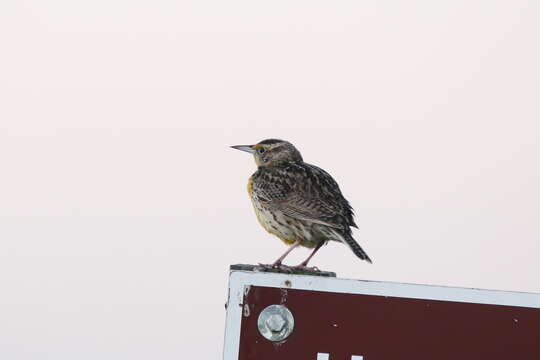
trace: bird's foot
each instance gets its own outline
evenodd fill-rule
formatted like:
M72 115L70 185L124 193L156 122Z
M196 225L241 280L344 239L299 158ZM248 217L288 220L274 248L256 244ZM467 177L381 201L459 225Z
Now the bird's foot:
M299 270L314 272L321 272L321 271L318 267L314 266L312 267L308 267L308 266L303 264L299 264L299 265L292 267L292 269Z
M258 263L258 264L257 268L261 270L269 270L273 268L273 265L271 264L266 264Z
M280 271L285 272L292 273L293 267L285 265L280 263L281 264L275 264L271 267L274 269L276 269Z
M283 272L287 272L291 273L294 268L290 266L285 265L281 263L267 264L258 263L258 268L263 271L274 270L278 270Z

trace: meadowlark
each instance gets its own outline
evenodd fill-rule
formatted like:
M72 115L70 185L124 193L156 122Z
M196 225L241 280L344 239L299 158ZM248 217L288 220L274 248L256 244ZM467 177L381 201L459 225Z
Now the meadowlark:
M258 169L248 180L248 191L258 220L264 229L277 237L290 246L285 253L273 263L273 267L281 267L285 257L296 247L301 246L314 249L307 259L295 268L307 268L307 264L318 250L330 240L345 243L356 256L371 263L371 260L366 253L352 237L351 227L357 227L353 218L353 209L342 194L336 181L325 171L318 167L304 162L300 153L290 142L276 139L266 139L254 145L237 145L232 148L253 154Z

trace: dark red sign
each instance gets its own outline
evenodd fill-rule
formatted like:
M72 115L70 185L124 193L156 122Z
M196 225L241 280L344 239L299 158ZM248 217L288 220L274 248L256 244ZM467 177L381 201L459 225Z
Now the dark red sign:
M426 293L432 299L414 298L410 295L418 290L423 291L422 285L363 282L348 280L277 274L253 274L244 273L239 280L244 290L230 296L229 308L233 297L237 295L236 311L239 324L239 338L236 342L231 339L237 334L226 334L226 346L238 347L232 351L225 350L225 360L394 360L398 359L423 360L515 360L540 360L540 296L536 294L523 294L525 306L490 304L489 300L512 303L521 298L521 294L456 288L427 287ZM258 327L258 318L263 309L276 304L285 306L294 316L294 330L284 341L272 342L263 336ZM436 296L444 298L453 293L462 301L440 300ZM395 294L391 296L358 293L365 292ZM343 291L350 281L351 292ZM335 282L339 292L330 291ZM307 286L320 289L300 289ZM393 296L402 293L407 297ZM441 292L434 297L428 294ZM232 320L228 317L228 327Z

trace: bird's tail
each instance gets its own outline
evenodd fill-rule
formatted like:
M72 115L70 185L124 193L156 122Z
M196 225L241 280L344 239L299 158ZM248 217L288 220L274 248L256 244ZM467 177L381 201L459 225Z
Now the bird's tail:
M353 252L357 257L370 263L372 263L372 261L367 254L355 240L352 236L350 232L349 230L349 232L345 232L342 236L343 241Z

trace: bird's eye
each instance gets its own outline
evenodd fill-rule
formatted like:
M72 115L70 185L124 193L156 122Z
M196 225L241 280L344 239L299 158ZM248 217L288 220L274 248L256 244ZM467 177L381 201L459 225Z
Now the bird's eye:
M261 148L258 149L258 153L261 154L265 153L265 149L261 147Z

